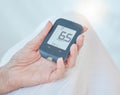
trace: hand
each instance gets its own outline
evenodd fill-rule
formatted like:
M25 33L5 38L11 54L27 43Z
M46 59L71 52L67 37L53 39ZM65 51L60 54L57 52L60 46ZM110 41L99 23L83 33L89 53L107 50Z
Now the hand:
M12 57L8 64L0 69L0 76L2 76L2 83L0 83L0 94L3 93L9 92L23 87L32 86L49 82L57 80L63 77L65 72L65 69L68 68L73 67L75 64L76 59L77 55L77 54L79 50L82 46L83 44L84 36L83 34L78 37L76 43L77 44L73 44L70 49L70 54L67 59L65 63L64 63L62 58L59 58L57 61L57 63L52 62L47 60L40 55L38 50L43 41L48 33L52 26L52 23L49 21L45 27L34 39L30 41L19 51ZM83 28L83 31L86 31L86 28ZM1 84L4 83L6 84ZM3 88L5 89L2 89Z

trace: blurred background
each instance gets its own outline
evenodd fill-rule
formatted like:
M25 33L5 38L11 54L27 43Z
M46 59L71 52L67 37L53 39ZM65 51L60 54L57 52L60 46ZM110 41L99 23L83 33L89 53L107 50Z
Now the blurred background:
M120 10L119 12L120 6L120 1L118 0L0 0L0 59L1 59L5 52L11 47L23 39L35 30L39 25L42 21L46 20L46 18L56 15L58 15L64 12L69 11L75 11L82 14L87 17L95 31L113 59L116 65L119 69L120 71L120 29L119 31L120 23Z

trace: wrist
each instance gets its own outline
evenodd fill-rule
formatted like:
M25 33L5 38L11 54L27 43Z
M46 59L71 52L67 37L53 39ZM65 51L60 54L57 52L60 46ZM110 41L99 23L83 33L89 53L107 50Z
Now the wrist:
M9 73L11 72L9 67L6 65L7 66L0 67L0 95L3 94L10 92L16 89L13 84L14 83L14 79L13 81L14 77L13 79L11 79L11 75Z
M3 94L9 90L8 83L9 85L7 78L8 80L7 72L5 68L6 67L1 67L0 70L0 94Z

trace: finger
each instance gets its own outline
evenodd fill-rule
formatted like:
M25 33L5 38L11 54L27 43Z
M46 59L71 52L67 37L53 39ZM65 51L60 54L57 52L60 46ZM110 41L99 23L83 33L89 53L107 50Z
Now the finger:
M52 24L49 20L48 22L44 28L34 39L29 42L28 42L27 46L28 44L29 48L31 48L35 50L38 50L43 41L47 35L50 30L52 26Z
M78 36L76 42L78 46L78 49L80 49L83 44L84 37L83 33L87 31L89 29L87 27L83 26L82 34Z
M50 77L50 81L54 81L59 79L63 77L65 72L65 67L64 62L62 58L59 58L57 61L57 69L53 72L52 72Z
M87 27L83 26L82 29L83 27L82 33L86 32L88 29Z
M67 61L66 68L70 68L74 66L76 62L77 54L78 50L77 52L77 45L75 44L73 44L70 49L70 54Z
M84 35L82 34L78 36L76 42L78 48L78 52L79 50L83 45L84 39Z

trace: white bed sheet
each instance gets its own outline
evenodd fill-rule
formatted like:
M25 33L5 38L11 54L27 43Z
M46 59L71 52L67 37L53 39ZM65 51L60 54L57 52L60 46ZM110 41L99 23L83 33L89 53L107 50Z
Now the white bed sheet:
M46 84L39 85L32 87L22 88L7 94L5 95L120 95L120 74L116 67L115 67L114 63L106 50L101 42L92 28L92 27L85 17L75 13L68 13L65 15L61 17L63 17L74 21L88 27L88 31L89 32L85 33L85 40L84 45L79 54L75 67L67 71L64 78L55 82ZM25 39L14 46L10 49L8 51L3 57L0 66L5 65L16 51L17 51L21 48L30 40L37 35L44 26L46 22L46 21L42 23L41 23L37 30L30 35ZM55 19L59 18L59 16L53 17L55 18L50 19L53 23L55 20Z

